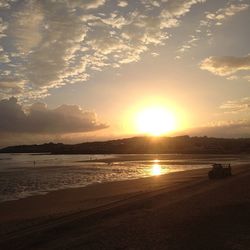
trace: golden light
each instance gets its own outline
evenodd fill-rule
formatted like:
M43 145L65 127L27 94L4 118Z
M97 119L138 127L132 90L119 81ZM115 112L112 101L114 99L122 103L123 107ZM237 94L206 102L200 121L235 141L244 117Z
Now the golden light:
M166 109L162 107L150 107L143 110L137 115L137 119L136 124L137 122L137 128L139 132L148 134L156 136L159 136L168 132L172 131L176 129L176 123L175 118L171 112Z
M161 174L161 166L159 164L155 163L155 165L154 163L151 169L151 175L156 176Z

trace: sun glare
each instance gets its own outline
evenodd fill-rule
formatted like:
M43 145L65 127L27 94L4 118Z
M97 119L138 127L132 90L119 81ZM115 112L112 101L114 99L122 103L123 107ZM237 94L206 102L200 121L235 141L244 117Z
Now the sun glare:
M161 166L159 164L155 163L156 164L153 164L151 171L151 175L156 176L161 174Z
M151 107L139 112L139 113L137 117L137 128L140 133L144 133L155 136L159 136L174 130L176 127L175 119L172 113L165 109L161 107Z

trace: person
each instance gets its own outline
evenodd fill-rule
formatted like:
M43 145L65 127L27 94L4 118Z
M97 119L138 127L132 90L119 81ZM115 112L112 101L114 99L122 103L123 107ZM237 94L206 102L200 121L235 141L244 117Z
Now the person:
M231 168L231 164L229 164L228 167L229 171L228 169L229 173L230 177L232 175Z
M34 161L33 163L35 168L36 162Z

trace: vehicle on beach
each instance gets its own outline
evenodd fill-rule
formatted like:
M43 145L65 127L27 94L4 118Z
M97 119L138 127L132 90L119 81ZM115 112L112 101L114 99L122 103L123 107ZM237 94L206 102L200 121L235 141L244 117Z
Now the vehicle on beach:
M219 179L227 177L232 175L231 169L231 165L229 164L224 164L214 163L213 165L212 163L212 168L208 173L209 180L210 179Z

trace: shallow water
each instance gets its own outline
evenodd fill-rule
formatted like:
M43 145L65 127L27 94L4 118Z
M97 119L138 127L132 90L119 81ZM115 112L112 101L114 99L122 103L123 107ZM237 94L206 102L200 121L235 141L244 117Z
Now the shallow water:
M0 202L18 199L33 195L44 194L50 191L62 189L87 186L91 184L140 178L156 175L164 174L172 172L208 167L214 162L219 162L235 164L250 162L250 156L241 156L227 155L219 156L207 155L203 156L197 155L108 155L55 155L33 154L0 154Z

